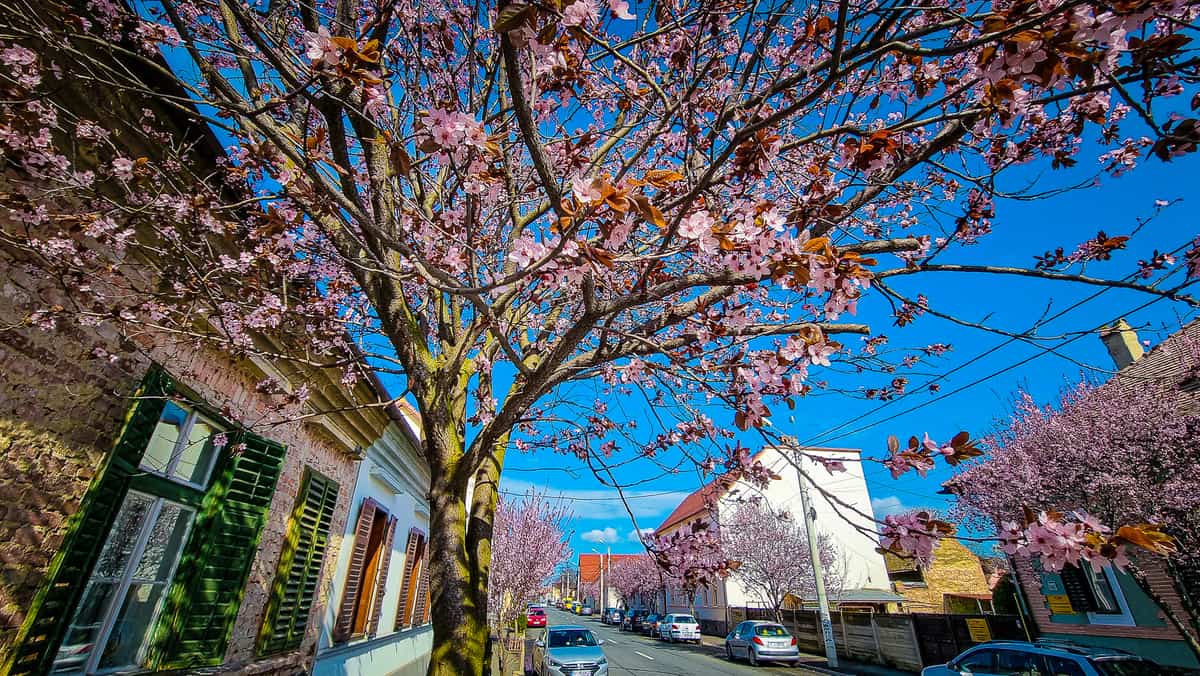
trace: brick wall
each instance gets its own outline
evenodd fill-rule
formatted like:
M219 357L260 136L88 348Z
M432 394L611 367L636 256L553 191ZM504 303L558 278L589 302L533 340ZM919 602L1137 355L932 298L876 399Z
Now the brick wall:
M214 350L156 344L148 339L132 351L119 351L116 340L90 330L63 328L50 332L18 326L46 291L0 250L0 351L0 506L0 664L6 660L13 640L64 536L66 520L79 509L79 501L114 441L130 402L128 398L153 359L215 407L225 407L263 436L288 445L288 452L234 630L226 662L253 670L254 648L287 523L306 464L338 482L341 487L331 533L342 533L356 476L356 464L345 447L318 428L305 423L272 419L268 401L254 390L257 380L249 364L237 364ZM268 671L290 669L314 650L317 623L310 619L308 636L298 652L262 664ZM340 538L332 538L313 613L324 607ZM115 360L96 356L97 349L125 355Z

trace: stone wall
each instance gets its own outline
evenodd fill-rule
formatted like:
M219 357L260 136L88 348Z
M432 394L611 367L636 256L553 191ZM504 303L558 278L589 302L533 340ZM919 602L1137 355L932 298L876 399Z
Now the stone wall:
M32 309L44 306L42 285L0 251L0 412L0 664L7 659L12 643L65 535L67 519L79 509L80 500L114 442L135 389L152 360L163 364L172 375L216 408L222 408L261 435L287 445L288 451L225 660L233 667L253 671L254 649L287 524L306 465L340 483L339 498L330 533L342 533L357 471L353 451L313 424L278 419L267 398L254 389L261 377L249 363L234 361L212 349L166 345L165 341L148 338L139 345L118 345L115 339L93 330L61 325L50 331L21 325ZM269 671L293 672L314 649L317 623L310 619L308 636L298 652L288 656L276 656L261 665ZM318 614L323 606L341 537L332 536L314 609Z
M978 556L957 540L945 539L940 542L934 551L931 566L922 572L924 585L898 581L894 583L896 592L905 597L904 610L908 612L942 613L947 612L945 598L946 594L972 596L991 594Z

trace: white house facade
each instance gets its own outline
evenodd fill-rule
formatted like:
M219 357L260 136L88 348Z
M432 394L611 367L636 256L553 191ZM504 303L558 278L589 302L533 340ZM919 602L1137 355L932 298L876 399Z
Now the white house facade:
M393 408L393 421L381 438L365 450L351 504L351 508L328 594L329 602L322 617L314 675L319 676L418 676L426 673L432 644L432 632L429 622L429 599L426 546L429 529L428 493L431 479L428 466L419 454L420 439L415 412L403 407Z
M870 497L864 474L859 449L807 448L797 460L812 483L806 484L817 532L827 538L837 551L829 578L836 581L828 591L831 601L886 603L901 599L892 593L884 559L877 550L879 544ZM785 449L768 447L752 458L780 477L763 489L741 478L722 478L707 485L688 496L657 530L659 535L666 535L697 520L716 521L717 527L729 522L735 512L746 500L758 496L765 506L776 512L785 511L798 519L802 518L800 477L795 464L784 455ZM734 607L763 607L767 605L744 586L736 571L720 583L698 591L692 608L683 594L667 592L668 612L684 612L693 609L706 630L719 632L728 620L728 609ZM824 463L813 458L842 463L844 471L827 471Z

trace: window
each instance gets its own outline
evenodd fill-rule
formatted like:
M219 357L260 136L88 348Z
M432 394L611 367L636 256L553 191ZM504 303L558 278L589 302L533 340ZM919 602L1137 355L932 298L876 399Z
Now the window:
M207 481L215 459L219 450L213 442L215 436L223 431L217 424L187 405L167 400L139 465L144 470L196 487L204 485Z
M138 492L130 492L122 505L84 591L83 596L55 658L52 673L88 673L136 668L145 661L149 633L161 609L163 598L173 575L194 516L194 511L177 503Z
M334 641L345 641L357 636L376 633L382 611L382 603L386 585L395 521L376 501L368 498L362 502L355 531L355 537L342 600L334 630Z
M1060 573L1065 591L1074 609L1078 612L1086 613L1091 624L1134 626L1134 621L1123 594L1115 571L1107 564L1097 571L1089 563L1082 566L1066 565Z
M553 630L549 632L549 638L547 644L549 648L593 647L597 645L596 638L589 630L581 629L572 629L570 630Z
M1048 672L1049 676L1085 676L1085 673L1080 665L1072 659L1048 655L1045 656L1048 666Z
M982 649L971 653L956 662L956 668L966 673L994 673L996 666L996 651L991 649Z
M328 543L328 536L339 488L337 484L310 469L306 469L301 489L287 528L285 540L259 638L259 654L266 654L298 648L303 640L314 596L318 588L320 572Z
M200 414L201 405L182 402L192 397L156 366L146 375L115 445L89 487L50 568L50 577L30 608L30 619L18 637L10 675L57 673L88 674L137 669L189 668L221 664L285 453L284 447L242 431L227 435L215 417ZM216 434L225 434L229 443L217 446L212 443ZM242 451L236 457L224 450L235 443Z
M394 627L398 630L410 627L416 624L422 624L426 621L428 604L427 593L426 547L425 534L420 529L414 528L410 530L405 552L405 566L398 609Z
M1044 676L1045 670L1041 655L1017 650L998 650L996 673L1008 676Z

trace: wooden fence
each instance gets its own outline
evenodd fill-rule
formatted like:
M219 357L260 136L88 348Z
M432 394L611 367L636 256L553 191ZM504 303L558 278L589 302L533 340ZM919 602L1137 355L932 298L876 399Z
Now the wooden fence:
M918 671L925 666L944 663L972 645L991 639L1025 640L1026 636L1017 615L884 614L847 611L830 613L839 656L859 661L880 664L911 671ZM825 650L817 612L806 610L783 610L783 623L795 637L802 651L820 654ZM772 612L766 608L730 608L730 628L745 620L774 620Z

